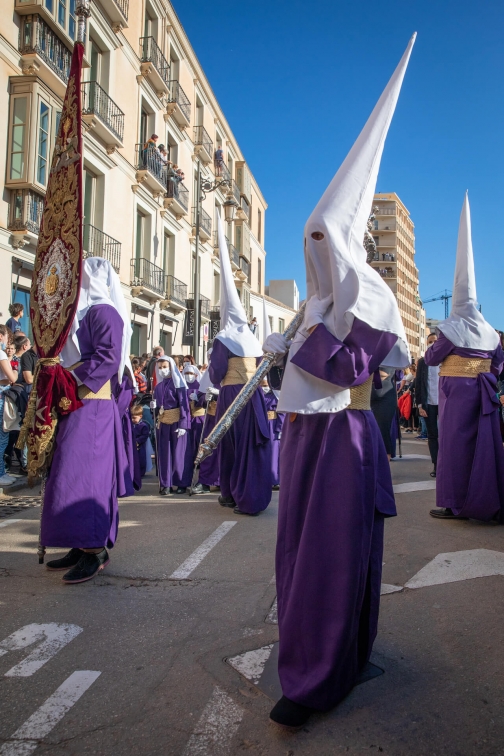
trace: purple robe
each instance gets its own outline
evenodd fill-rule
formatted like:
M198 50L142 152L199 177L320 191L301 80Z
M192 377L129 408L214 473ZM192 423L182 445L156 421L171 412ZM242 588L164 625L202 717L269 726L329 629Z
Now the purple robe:
M389 463L379 429L372 411L344 410L336 413L286 414L281 443L279 514L276 564L279 628L279 675L284 695L297 703L323 711L331 709L349 693L369 658L377 631L382 565L384 518L396 514ZM358 386L377 370L396 341L395 334L378 332L357 319L345 341L338 341L321 323L309 337L291 361L306 372L342 387Z
M140 481L140 489L141 487L141 478L146 474L147 464L147 444L150 434L150 428L147 422L142 420L138 423L132 423L133 429L134 450L135 460L135 481Z
M265 510L270 503L272 494L270 437L263 391L257 390L220 443L218 450L221 494L225 497L232 497L240 510L251 515ZM214 344L209 368L211 381L215 386L222 382L228 370L228 360L236 356L216 337ZM239 393L244 384L223 386L220 390L216 413L217 423Z
M191 426L187 433L187 440L185 460L185 464L186 468L185 477L190 477L191 482L194 469L194 462L199 446L203 424L204 416L191 417ZM196 379L192 384L188 384L187 392L189 404L191 404L190 396L193 392L198 394L199 383ZM196 400L196 408L199 408L198 400Z
M120 417L116 402L112 400L85 399L81 408L58 420L54 454L45 489L41 528L42 543L49 547L96 548L113 546L117 536L118 520L117 497L126 495L125 478L127 466ZM95 393L116 376L119 366L123 327L122 319L114 307L107 305L96 305L91 307L81 321L77 332L82 364L73 371L81 382Z
M277 413L277 417L272 420L268 420L270 435L272 459L271 458L272 481L272 486L278 486L280 482L279 475L280 447L280 439L285 418L285 413ZM272 390L264 394L267 412L277 410L278 400Z
M499 423L499 403L496 382L504 360L504 355L500 346L492 352L455 347L442 333L436 342L430 346L425 355L426 365L437 366L450 354L470 358L492 359L491 372L479 374L477 378L441 376L439 380L439 450L436 472L436 506L451 508L456 515L487 521L500 514L501 520L504 514L504 456Z
M200 466L199 477L199 481L202 485L215 486L220 486L219 473L219 457L218 450L204 460ZM216 422L216 415L210 415L206 414L203 432L203 438L207 438L215 426ZM207 402L204 393L199 392L198 406L206 408Z
M132 379L125 373L120 384L116 375L112 381L112 391L116 401L121 420L124 446L128 465L125 471L125 484L126 496L133 496L136 490L140 490L141 486L135 476L135 466L133 437L131 417L129 412L129 408L134 394Z
M188 434L178 437L175 431L181 428L187 431L191 429L191 421L187 390L184 386L176 390L171 375L156 385L154 395L158 408L171 409L180 407L180 421L170 425L161 423L156 431L157 447L158 473L161 488L180 487L185 488L191 484L191 477L185 464L185 458Z

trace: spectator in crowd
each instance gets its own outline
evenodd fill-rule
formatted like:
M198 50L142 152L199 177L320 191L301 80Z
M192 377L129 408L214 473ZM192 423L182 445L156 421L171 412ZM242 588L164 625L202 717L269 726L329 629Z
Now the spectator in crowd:
M371 394L371 409L375 418L382 437L389 461L395 454L396 428L397 404L397 395L395 379L396 373L395 368L383 365L379 367L379 373L381 381L381 387L377 389L373 383Z
M191 472L185 469L185 458L187 442L187 431L191 426L191 417L188 396L187 385L172 358L163 356L157 359L156 370L158 380L155 392L157 423L157 451L160 494L164 496L175 489L178 494L184 493L191 482L192 476Z
M147 389L151 392L155 387L157 382L156 377L156 372L155 370L157 361L159 357L164 356L164 350L162 346L158 346L153 349L153 356L149 359L145 368L145 376L147 383Z
M133 432L135 460L135 482L139 491L141 487L141 480L144 475L152 469L152 447L150 443L150 427L148 423L143 420L143 410L140 405L136 404L130 408L131 419L133 426Z
M3 430L4 398L3 394L8 389L10 385L16 381L17 374L12 368L5 350L8 340L8 328L4 325L0 325L0 486L7 486L12 484L17 479L5 473L5 467L4 454L8 444L9 438L9 433Z
M216 176L222 176L224 161L224 154L221 146L217 146L219 147L215 150L214 158L214 162L215 166Z
M429 451L433 465L433 471L430 473L431 477L436 477L436 471L438 452L438 394L439 374L440 366L427 366L423 357L418 360L416 382L416 401L420 417L425 418ZM437 335L434 333L430 333L427 338L427 347L429 347L437 341Z
M182 358L182 366L183 370L187 365L195 366L195 360L193 356L191 355L184 355Z
M134 375L137 385L138 393L142 394L146 393L147 389L147 384L145 376L142 371L140 362L139 358L133 358L132 362L132 366Z
M257 318L255 317L253 317L249 324L249 328L252 332L255 336L258 328Z
M24 306L20 303L14 303L9 305L9 310L11 317L7 320L6 325L12 332L14 334L17 332L22 330L21 325L19 321L23 317L24 313Z
M38 359L36 354L32 347L29 338L23 335L17 335L14 341L17 354L21 354L20 367L20 374L18 382L25 384L26 392L30 393L32 388L34 372Z
M9 343L6 347L5 351L10 362L12 369L18 373L19 371L20 358L16 354L16 349L14 343Z

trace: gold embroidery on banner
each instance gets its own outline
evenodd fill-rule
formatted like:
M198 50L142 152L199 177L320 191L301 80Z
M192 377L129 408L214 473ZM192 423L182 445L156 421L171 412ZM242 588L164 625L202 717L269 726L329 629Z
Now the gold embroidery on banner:
M59 405L64 411L68 410L71 405L72 402L66 397L62 397L59 403Z

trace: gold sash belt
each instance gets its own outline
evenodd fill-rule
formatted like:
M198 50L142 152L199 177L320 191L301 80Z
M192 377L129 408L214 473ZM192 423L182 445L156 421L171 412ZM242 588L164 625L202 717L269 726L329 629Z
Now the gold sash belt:
M486 373L490 372L491 364L491 359L475 358L468 358L456 355L449 355L441 364L439 375L449 377L472 377L476 378L480 373Z
M215 416L216 414L217 401L216 400L212 400L208 403L207 410L207 414L211 416Z
M78 387L78 393L79 399L84 400L84 399L89 400L93 399L96 400L111 400L111 385L110 381L106 381L106 383L95 393L90 390L87 386L83 384Z
M166 424L170 425L179 422L180 418L180 409L181 408L177 407L172 409L165 409L161 408L159 415L159 423Z
M277 419L277 412L275 411L268 411L267 414L268 420L273 420Z
M350 405L345 409L352 410L370 410L371 406L370 402L373 376L370 376L364 383L358 386L350 388L350 396L351 400Z
M251 377L256 373L256 358L252 357L234 357L229 359L228 364L228 370L222 382L221 386L234 385L241 385L246 384Z
M197 407L194 400L190 400L190 407L191 417L200 417L205 415L205 411L203 408Z

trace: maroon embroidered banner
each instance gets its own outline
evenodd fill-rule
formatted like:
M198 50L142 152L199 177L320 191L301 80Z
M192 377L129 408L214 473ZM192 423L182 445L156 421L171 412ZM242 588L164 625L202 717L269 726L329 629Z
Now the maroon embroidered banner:
M77 395L77 385L72 375L61 367L58 357L69 333L75 314L79 297L82 263L82 146L81 81L83 45L75 43L70 71L48 183L38 241L31 292L30 312L35 346L39 357L28 407L18 443L21 448L27 443L29 482L33 480L50 462L58 414L64 415L83 406Z

